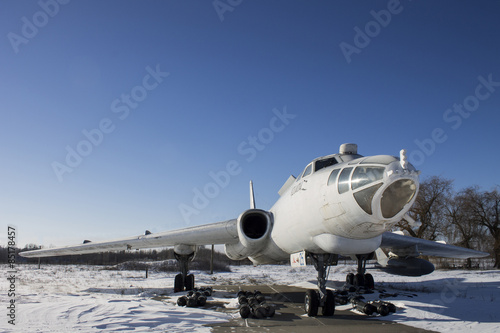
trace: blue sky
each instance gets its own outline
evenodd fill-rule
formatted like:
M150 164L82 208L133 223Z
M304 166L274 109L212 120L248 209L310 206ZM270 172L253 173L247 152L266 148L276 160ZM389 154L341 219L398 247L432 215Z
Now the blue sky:
M278 198L277 192L290 174L297 175L312 158L337 152L341 143L356 142L362 155L396 154L405 147L424 178L434 175L454 179L457 190L474 184L488 190L499 184L500 65L498 1L215 1L40 1L4 1L0 3L0 137L2 144L0 159L0 218L5 230L0 230L4 239L8 223L17 227L19 244L61 245L140 234L147 229L155 232L233 218L249 207L248 182L253 179L258 207L268 209ZM208 191L210 198L200 199L196 192Z

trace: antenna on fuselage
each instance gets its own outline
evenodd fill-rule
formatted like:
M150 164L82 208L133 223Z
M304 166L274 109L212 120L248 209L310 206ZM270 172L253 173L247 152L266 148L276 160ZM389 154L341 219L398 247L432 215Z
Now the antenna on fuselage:
M256 205L255 207L255 202L253 186L253 182L251 181L250 181L250 207L251 209L255 209Z
M345 143L340 146L339 151L340 154L344 154L353 155L357 154L357 144L351 143Z

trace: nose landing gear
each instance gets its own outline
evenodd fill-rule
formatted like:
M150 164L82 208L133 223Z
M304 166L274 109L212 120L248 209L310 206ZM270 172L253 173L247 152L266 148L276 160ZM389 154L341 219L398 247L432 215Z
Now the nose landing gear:
M317 254L307 253L313 262L314 266L318 273L318 290L308 289L305 296L304 306L305 312L311 317L317 316L319 307L322 307L322 316L333 316L335 311L335 294L330 290L326 290L326 283L328 275L327 268L332 265L336 265L339 256L335 254Z

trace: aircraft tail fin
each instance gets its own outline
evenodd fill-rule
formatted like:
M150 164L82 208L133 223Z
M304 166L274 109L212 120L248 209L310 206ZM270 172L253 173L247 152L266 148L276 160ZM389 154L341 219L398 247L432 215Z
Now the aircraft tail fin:
M251 209L255 209L256 208L255 201L253 186L253 182L251 180L250 183L250 207Z
M378 264L379 264L383 267L386 267L389 259L385 253L381 248L378 248L375 252Z

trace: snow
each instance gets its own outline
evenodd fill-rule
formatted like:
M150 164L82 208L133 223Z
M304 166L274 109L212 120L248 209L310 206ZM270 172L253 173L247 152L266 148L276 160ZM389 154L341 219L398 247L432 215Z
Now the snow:
M145 331L172 332L209 332L210 328L204 325L227 321L234 317L239 317L237 310L221 312L214 308L188 308L176 306L176 299L185 293L173 293L174 273L149 272L149 278L145 279L145 273L140 271L120 271L104 270L98 266L42 266L40 270L34 265L20 265L16 267L15 297L8 297L10 283L7 279L8 275L0 280L0 301L5 314L11 298L16 301L15 326L8 323L9 318L3 313L0 323L0 332L141 332ZM500 332L500 271L466 271L462 270L438 271L423 277L405 277L390 275L380 271L372 270L378 289L394 295L386 299L398 307L397 313L384 317L373 317L440 332ZM194 271L197 286L213 286L217 291L217 285L238 284L289 285L311 288L315 286L316 273L313 267L293 268L287 266L267 265L263 266L231 266L232 272L210 274ZM226 308L236 308L235 296L218 290L206 303L222 305ZM343 281L346 273L354 271L354 267L339 265L331 269L330 280ZM350 305L336 307L340 309L352 309ZM3 266L1 272L8 272L8 266ZM336 282L329 282L329 287L334 286ZM378 292L371 297L379 297Z

